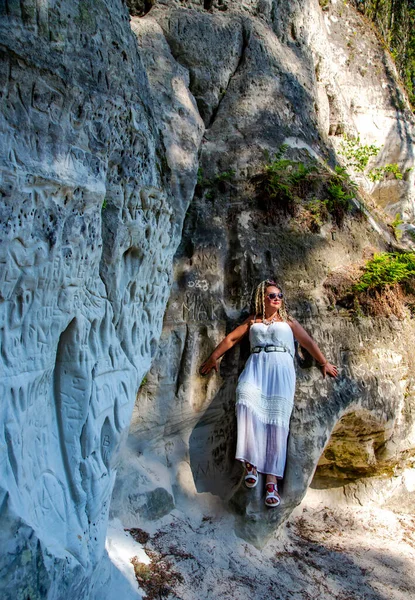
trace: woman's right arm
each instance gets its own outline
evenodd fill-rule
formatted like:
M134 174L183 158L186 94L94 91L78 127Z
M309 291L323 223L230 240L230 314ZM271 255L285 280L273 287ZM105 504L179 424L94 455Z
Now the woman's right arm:
M249 330L250 325L254 318L254 315L250 315L245 321L226 336L214 350L207 360L202 364L199 371L202 375L206 375L214 368L218 373L218 359L227 351L239 342L246 335Z

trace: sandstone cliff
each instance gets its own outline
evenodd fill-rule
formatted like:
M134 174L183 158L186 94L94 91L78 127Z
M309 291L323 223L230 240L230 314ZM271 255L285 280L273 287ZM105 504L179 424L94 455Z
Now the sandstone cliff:
M236 533L261 546L301 501L320 461L312 486L333 497L375 499L381 503L407 502L414 444L412 343L413 319L352 319L346 311L331 308L323 283L330 271L361 261L369 251L388 249L391 239L384 221L400 212L409 231L414 220L414 121L391 60L366 22L345 3L332 2L324 12L315 0L284 2L274 0L136 3L131 23L126 6L117 0L35 4L7 2L0 25L3 41L1 79L2 123L1 288L3 396L2 419L2 592L4 598L101 598L111 574L103 547L117 467L118 471L111 512L130 528L168 513L175 507L222 505L227 513L237 512ZM292 423L282 511L266 514L259 495L248 496L239 487L240 473L233 460L235 384L247 351L242 346L223 360L220 375L202 379L196 374L200 362L247 310L252 285L269 274L284 281L293 311L342 371L338 382L322 381L316 369L298 371L298 390ZM267 216L258 202L253 178L263 169L266 151L272 155L285 144L290 158L336 165L344 132L383 147L372 167L398 162L404 178L373 183L357 173L373 215L366 221L348 215L341 229L330 219L316 233L283 216Z

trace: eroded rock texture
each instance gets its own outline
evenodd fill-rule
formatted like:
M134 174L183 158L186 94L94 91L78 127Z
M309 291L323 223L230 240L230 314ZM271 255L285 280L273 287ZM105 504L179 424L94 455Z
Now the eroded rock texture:
M329 270L361 259L366 247L385 249L387 244L369 223L350 220L333 236L333 222L313 234L297 228L289 220L268 218L257 202L252 178L264 165L264 150L274 154L284 142L295 159L310 155L334 165L341 132L361 133L364 142L385 144L382 160L412 167L414 127L404 96L395 83L392 63L370 32L362 32L359 17L342 3L335 3L323 14L317 1L243 0L131 2L130 7L138 16L130 22L126 7L119 0L78 2L35 3L24 0L2 4L0 94L2 106L1 298L2 431L1 524L1 590L3 598L104 598L109 571L105 565L104 538L119 449L127 435L136 394L147 371L153 365L139 393L111 507L127 527L162 516L177 507L202 502L208 511L218 497L239 514L237 532L260 546L301 500L334 428L334 435L321 460L314 486L343 488L344 482L410 465L413 443L411 345L413 322L367 321L356 323L328 310L323 283ZM245 314L253 285L269 274L284 281L294 312L343 372L338 382L323 382L316 370L300 372L281 511L266 514L259 489L249 496L239 487L240 469L234 462L234 394L237 378L248 352L245 344L223 359L220 375L201 379L197 367L226 332ZM405 180L379 183L373 195L387 209L413 219L412 171ZM341 28L346 22L355 43L354 57ZM342 444L343 437L358 447L356 462ZM361 423L364 447L352 429ZM181 238L172 278L170 266ZM164 311L172 287L160 340Z
M372 32L363 29L361 18L343 4L334 4L323 14L316 2L228 3L226 12L213 2L208 11L199 3L158 3L140 23L158 21L175 59L190 70L190 87L206 126L200 154L199 184L185 222L181 245L175 259L175 276L157 356L136 403L127 451L113 499L113 510L131 527L141 518L159 518L159 504L151 511L154 493L164 489L179 508L190 498L209 506L209 497L219 496L237 513L236 532L257 545L262 545L301 500L320 462L312 487L322 490L337 490L345 497L364 497L392 503L407 493L404 471L412 466L414 425L412 420L413 388L411 345L414 331L411 319L400 325L387 319L352 321L346 313L332 312L323 284L329 271L361 260L373 250L387 250L389 236L371 222L348 218L340 231L332 221L313 234L282 217L274 219L260 207L252 177L264 167L264 149L273 155L284 142L290 147L288 157L306 161L308 155L333 163L344 133L359 134L365 143L385 144L380 163L399 161L403 170L413 165L414 121L395 82L392 63ZM270 512L264 507L262 486L248 492L240 485L242 470L234 461L235 433L234 401L237 377L248 355L246 342L223 359L219 376L199 377L198 367L224 335L247 314L252 287L267 275L285 283L293 312L342 371L338 382L323 381L317 369L299 370L296 403L292 419L287 471L283 487L284 502L280 511ZM374 199L385 193L384 205L413 217L411 171L406 180L383 181L374 192L368 180L361 182ZM386 486L375 477L389 477L393 471L396 480Z
M187 87L186 73L177 66L173 84L166 81L170 104L186 105L174 126L156 108L124 5L114 2L6 3L1 18L2 59L1 82L2 121L1 188L1 359L2 421L1 504L1 598L34 598L93 597L97 566L103 557L109 502L114 482L117 450L128 429L137 389L155 353L170 284L172 256L178 244L183 217L195 185L201 121Z

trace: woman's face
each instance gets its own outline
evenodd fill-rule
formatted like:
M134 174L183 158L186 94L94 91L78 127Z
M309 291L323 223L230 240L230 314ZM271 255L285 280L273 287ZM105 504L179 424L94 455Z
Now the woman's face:
M282 292L279 288L275 286L268 286L265 291L265 308L279 309L283 305L283 300L277 296ZM276 296L270 298L269 295L274 296L272 295L276 294Z

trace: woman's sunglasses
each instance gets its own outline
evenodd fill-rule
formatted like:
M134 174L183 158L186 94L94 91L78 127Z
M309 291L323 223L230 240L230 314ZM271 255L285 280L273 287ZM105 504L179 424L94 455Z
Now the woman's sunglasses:
M267 298L271 299L269 300L274 300L278 298L279 299L283 299L284 296L283 293L279 292L280 293L271 293L267 295Z

